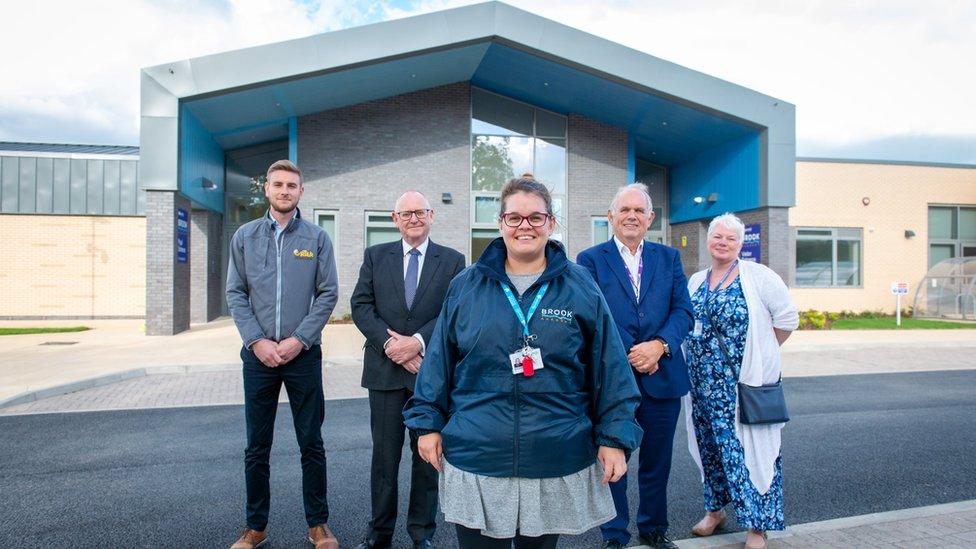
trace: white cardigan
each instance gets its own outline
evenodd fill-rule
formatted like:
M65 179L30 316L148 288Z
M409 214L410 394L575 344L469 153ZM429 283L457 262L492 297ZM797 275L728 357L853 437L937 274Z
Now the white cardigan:
M789 331L796 330L799 321L797 309L791 298L787 287L778 274L762 264L746 261L739 261L739 274L748 312L748 322L745 346L739 378L740 382L753 386L776 383L781 377L780 349L772 328ZM745 463L752 482L760 494L767 493L773 481L776 460L780 453L782 424L758 425L744 425L738 421L738 398L736 408L736 434L744 450ZM692 402L690 393L683 398L688 437L689 450L704 478L699 450L692 419L691 406ZM692 296L706 279L707 269L691 275L688 285L689 292ZM689 360L689 368L695 367Z

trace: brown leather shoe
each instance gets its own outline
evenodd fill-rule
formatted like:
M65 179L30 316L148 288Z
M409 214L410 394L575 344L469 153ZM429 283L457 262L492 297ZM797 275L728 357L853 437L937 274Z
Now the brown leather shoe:
M243 532L230 549L255 549L264 546L268 540L268 536L266 532L245 528Z
M339 544L337 539L326 524L322 524L309 528L308 537L308 542L313 545L315 549L339 549Z

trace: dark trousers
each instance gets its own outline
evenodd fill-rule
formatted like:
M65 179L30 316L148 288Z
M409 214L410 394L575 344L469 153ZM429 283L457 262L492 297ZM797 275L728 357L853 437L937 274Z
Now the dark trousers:
M637 529L640 534L666 533L669 525L667 515L667 489L671 466L674 436L681 405L681 398L658 399L642 393L642 400L636 412L636 420L644 431L638 458L638 496ZM627 494L627 474L618 481L610 484L611 491L617 513L616 517L601 526L603 540L615 540L626 546L630 539L628 528L630 518Z
M371 466L371 494L372 518L369 527L369 538L383 545L391 543L397 518L398 496L398 475L405 435L405 428L402 409L413 392L404 389L394 390L369 390L370 420L373 447ZM418 453L416 440L411 436L410 447L412 451L411 478L407 523L407 531L414 542L432 538L436 527L438 480L436 470L429 464L423 461Z
M558 534L550 534L537 537L531 537L518 535L514 538L500 539L482 535L479 530L471 529L460 525L456 525L459 549L511 549L514 542L515 549L555 549L558 539Z
M307 522L310 527L327 522L329 515L327 499L326 458L321 433L324 416L324 397L322 383L320 345L303 351L290 362L275 368L265 367L249 349L242 350L247 446L245 452L245 475L247 496L246 511L247 528L263 531L267 525L270 502L270 469L269 462L273 439L273 432L281 385L285 386L291 408L296 436L301 453L303 497Z

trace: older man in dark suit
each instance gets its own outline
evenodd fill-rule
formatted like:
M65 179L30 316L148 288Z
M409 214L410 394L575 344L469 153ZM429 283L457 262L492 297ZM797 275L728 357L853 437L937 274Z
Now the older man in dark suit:
M635 418L645 432L640 446L637 476L639 501L636 523L641 542L654 549L677 549L668 536L667 493L674 434L680 409L680 397L689 391L688 371L680 347L692 325L692 309L682 264L677 249L643 240L654 218L651 199L644 184L634 184L619 189L610 206L607 217L615 235L608 242L594 246L580 253L576 261L590 271L605 297L616 324L642 396ZM623 547L630 541L629 524L630 517L626 489L628 480L625 476L610 486L618 516L600 527L606 548Z
M431 242L429 238L434 212L424 194L409 190L397 200L392 217L402 236L401 240L366 248L358 282L351 299L352 316L356 325L366 338L362 386L369 390L372 440L371 487L372 516L366 539L358 546L363 549L390 547L397 517L398 472L405 431L402 408L412 394L426 345L430 340L450 282L466 265L460 252ZM435 469L419 457L415 439L410 444L413 453L407 529L416 549L432 547L437 505L437 477Z

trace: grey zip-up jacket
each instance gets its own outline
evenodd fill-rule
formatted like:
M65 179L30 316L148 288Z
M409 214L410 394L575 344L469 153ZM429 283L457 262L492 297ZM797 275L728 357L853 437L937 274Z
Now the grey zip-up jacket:
M321 333L337 302L338 286L333 246L327 234L319 227L302 219L299 211L276 239L273 221L267 214L240 227L232 237L226 287L226 296L229 309L246 347L263 338L279 341L291 337L298 339L306 349L321 342Z

